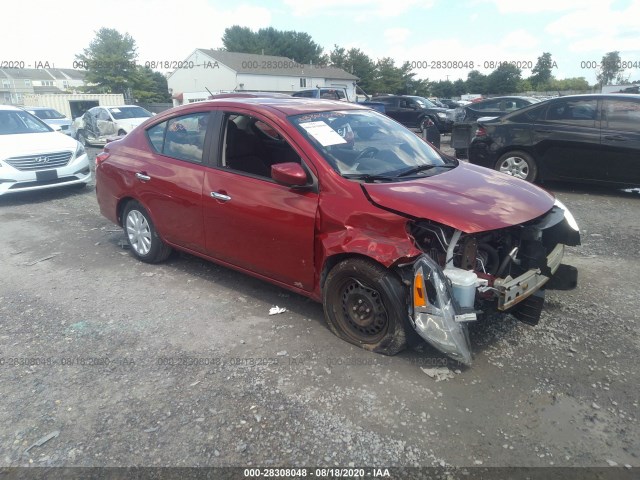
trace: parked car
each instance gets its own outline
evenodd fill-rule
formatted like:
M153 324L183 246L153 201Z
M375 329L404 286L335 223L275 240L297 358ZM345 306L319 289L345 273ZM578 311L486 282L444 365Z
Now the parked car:
M303 90L292 93L292 97L309 98L318 98L348 102L350 100L346 91L347 90L343 88L327 87L322 87L318 88L307 89Z
M24 110L36 116L45 123L53 128L54 130L59 129L62 134L71 135L71 120L55 109L47 107L23 107Z
M229 98L182 106L157 114L120 140L108 144L96 158L96 194L101 213L111 221L123 227L132 255L149 264L167 259L173 247L238 270L322 302L329 327L339 337L368 350L391 355L403 350L410 336L420 337L451 357L468 364L472 357L466 325L489 308L519 313L534 324L542 306L542 286L574 286L576 271L560 264L565 246L579 243L579 231L569 211L550 194L529 183L444 156L405 127L378 112L347 102L268 98ZM375 123L380 133L348 143L337 130L353 122Z
M308 89L295 92L290 96L301 98L313 98L329 100L348 101L348 102L353 101L349 97L346 89L341 87L318 87L313 89ZM368 100L366 101L357 101L358 104L369 107L382 113L385 113L385 105L382 103Z
M470 103L466 105L459 107L455 110L454 118L456 122L473 122L483 117L500 117L516 110L535 103L540 103L539 99L533 97L517 96L501 96Z
M427 118L431 118L440 133L445 133L450 132L453 122L447 115L447 109L437 107L427 99L417 96L406 96L389 95L383 96L373 97L373 101L385 104L385 113L402 124L410 128L416 128L421 132L424 127L424 123Z
M36 190L74 185L86 185L91 179L90 165L83 146L75 140L56 131L33 115L18 107L0 105L0 195L23 191Z
M479 122L478 127L469 149L469 159L471 163L494 169L531 182L555 179L623 186L629 185L640 186L640 95L611 95L594 94L560 97L530 106L496 120Z
M459 107L460 105L458 102L453 100L449 98L440 98L439 101L447 107L445 108L451 109L455 109Z
M112 137L125 135L154 114L141 107L133 105L123 105L121 106L100 106L92 108L83 115L75 119L72 125L72 132L74 137L84 145L104 145Z

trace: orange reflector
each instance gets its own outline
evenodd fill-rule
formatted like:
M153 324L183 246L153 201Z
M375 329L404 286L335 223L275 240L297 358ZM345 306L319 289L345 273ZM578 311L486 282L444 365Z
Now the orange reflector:
M426 293L424 287L423 277L421 273L416 273L414 280L414 284L413 301L414 307L427 307L427 302Z

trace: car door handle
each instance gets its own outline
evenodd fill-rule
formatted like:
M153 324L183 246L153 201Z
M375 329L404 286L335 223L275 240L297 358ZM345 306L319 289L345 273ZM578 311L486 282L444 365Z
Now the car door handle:
M546 129L536 129L535 132L540 133L552 133L552 130Z
M225 194L217 192L211 192L210 195L214 198L221 201L226 202L232 199L231 198L231 197Z
M604 137L606 140L619 141L626 141L627 139L627 138L621 135L607 135Z
M138 171L135 175L138 179L145 182L151 180L151 177L143 173L139 172Z

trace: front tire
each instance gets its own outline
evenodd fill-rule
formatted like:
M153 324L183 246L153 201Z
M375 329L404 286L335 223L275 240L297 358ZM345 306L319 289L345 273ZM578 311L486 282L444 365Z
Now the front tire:
M336 335L346 341L367 350L387 355L394 355L407 347L404 317L406 310L404 299L404 289L399 279L383 267L370 260L355 258L345 260L336 265L328 274L323 291L323 302L326 320L331 331Z
M171 252L171 247L164 243L158 234L149 215L143 207L137 201L131 201L127 205L124 211L123 220L123 229L132 253L135 257L144 262L149 263L158 263L168 258Z
M531 155L522 151L512 151L504 154L499 158L495 165L495 170L533 183L536 180L538 172L537 166L535 161Z

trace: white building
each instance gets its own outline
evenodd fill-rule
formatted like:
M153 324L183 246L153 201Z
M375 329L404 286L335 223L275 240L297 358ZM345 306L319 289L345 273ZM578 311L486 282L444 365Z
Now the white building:
M300 64L289 58L265 55L239 53L207 49L196 49L181 65L168 76L168 88L174 99L174 105L178 105L207 99L209 95L208 90L214 93L241 91L292 93L301 90L318 87L339 87L346 88L350 99L355 100L355 88L357 77L339 68L308 64Z

